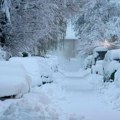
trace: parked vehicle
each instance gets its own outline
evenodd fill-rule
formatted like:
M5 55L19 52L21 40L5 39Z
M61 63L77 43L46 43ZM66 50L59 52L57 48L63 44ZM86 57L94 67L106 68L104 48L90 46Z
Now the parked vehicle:
M92 62L91 73L102 75L103 75L103 68L102 63L106 53L107 53L108 49L103 47L96 47L93 51Z
M26 70L28 75L30 76L32 80L32 84L31 85L32 87L37 86L41 86L42 84L49 83L53 82L52 74L52 70L48 64L45 58L41 57L13 57L9 60L13 62L19 63L24 66L25 70Z
M112 50L108 51L106 55L105 54L105 58L103 62L103 72L104 82L110 81L114 81L115 79L115 75L118 70L118 69L120 66L120 49L115 49L117 50Z
M93 51L92 64L93 65L95 65L97 61L102 60L105 58L105 54L107 53L108 49L103 47L96 47Z
M31 80L29 76L27 75L25 70L24 67L17 63L6 61L0 61L0 98L5 97L9 97L13 96L18 98L22 96L23 94L27 93L30 89Z

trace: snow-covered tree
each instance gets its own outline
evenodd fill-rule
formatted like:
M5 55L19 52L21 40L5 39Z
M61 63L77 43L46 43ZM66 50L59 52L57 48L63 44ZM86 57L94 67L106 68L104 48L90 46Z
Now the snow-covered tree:
M102 45L101 44L101 42L103 42L106 40L110 41L119 40L120 36L120 8L119 10L120 4L118 0L84 0L86 1L81 0L81 4L80 7L81 9L78 17L76 17L75 22L75 29L77 32L78 37L79 35L80 41L80 46L79 50L84 54L90 54L94 47Z
M76 9L75 5L77 5L74 1L74 0L29 0L8 0L2 0L2 5L6 15L8 19L10 24L6 27L6 35L7 33L6 42L6 48L11 51L14 55L18 53L20 51L29 51L33 53L34 53L34 49L37 47L41 52L42 50L45 52L52 47L56 47L56 44L59 39L61 39L61 37L64 37L66 28L66 20L69 16L71 13L76 11ZM7 2L7 6L6 4Z

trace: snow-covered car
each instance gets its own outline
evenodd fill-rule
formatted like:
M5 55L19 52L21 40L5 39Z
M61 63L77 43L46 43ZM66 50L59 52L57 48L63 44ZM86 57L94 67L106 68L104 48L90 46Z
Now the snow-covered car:
M10 60L10 61L17 62L23 65L26 70L28 75L30 76L32 80L32 85L30 86L39 86L45 83L48 83L53 81L52 75L52 71L50 67L46 61L45 58L39 57L12 57Z
M97 64L96 63L96 61L101 60L103 60L104 59L106 54L108 50L107 48L101 47L96 47L93 51L92 64L93 65Z
M103 65L103 60L100 60L96 62L96 65L92 65L92 66L91 70L93 74L103 75L103 67L102 63Z
M89 56L85 58L84 65L84 69L86 69L91 68L92 64L92 55L89 55Z
M112 50L108 51L106 55L105 54L105 58L103 62L103 70L104 82L107 81L112 81L110 80L114 81L115 77L115 74L120 66L120 49L115 49L117 50Z
M5 61L0 61L0 98L3 97L8 97L13 96L17 97L17 98L22 96L22 95L26 93L30 90L30 86L31 80L29 76L27 75L25 70L24 67L17 63Z

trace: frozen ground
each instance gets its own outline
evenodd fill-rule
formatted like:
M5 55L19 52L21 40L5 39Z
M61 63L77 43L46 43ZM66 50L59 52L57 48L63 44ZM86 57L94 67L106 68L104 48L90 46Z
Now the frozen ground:
M116 87L116 83L106 84L104 85L102 81L102 76L95 75L91 75L89 71L85 71L81 69L79 71L75 72L66 72L62 70L60 70L53 75L54 81L53 83L44 85L40 87L33 87L30 92L26 94L20 99L11 99L3 101L0 101L0 120L120 120L120 97L119 86Z

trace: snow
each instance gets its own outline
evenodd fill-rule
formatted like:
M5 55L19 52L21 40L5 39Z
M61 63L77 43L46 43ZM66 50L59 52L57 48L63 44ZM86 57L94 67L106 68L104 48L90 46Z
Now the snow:
M115 74L115 80L120 88L120 65L119 63L119 67L116 68L118 68L116 73Z
M117 61L113 61L109 63L104 64L106 63L103 64L104 68L104 74L109 77L110 77L110 76L116 69L117 71L120 66L120 63Z
M85 59L84 64L84 68L86 69L91 67L92 65L92 57L94 56L90 55Z
M120 66L119 60L120 58L120 49L116 49L118 50L111 50L106 53L105 58L103 62L104 73L104 77L106 77L108 79L112 73L113 73L116 69L117 71Z
M2 61L6 60L7 56L7 54L1 47L0 50L0 61Z
M104 47L97 47L93 50L93 54L94 53L98 51L108 51L108 49Z
M120 59L120 49L115 49L117 50L111 50L106 53L105 57L105 61L111 61L115 59Z
M96 74L91 74L89 69L85 70L81 68L77 71L66 71L59 68L58 67L58 72L53 72L53 78L54 82L50 84L46 84L39 87L38 86L32 87L30 92L26 94L24 94L22 98L14 100L15 99L11 99L4 101L0 101L0 120L23 120L27 119L32 120L38 120L42 119L47 120L115 120L120 120L120 101L119 103L120 98L120 94L118 82L117 80L113 83L103 83L103 76ZM44 59L37 57L24 58L26 59L38 59L42 59L41 61L41 65L44 65L44 63L50 63L47 65L52 66L54 66L54 62L58 64L57 60L59 60L55 57L50 56L49 58L42 58ZM12 58L14 62L18 63L17 62L17 58ZM101 65L101 61L96 61L99 62ZM23 59L23 58L18 58L22 60ZM48 62L51 61L51 63Z
M29 77L27 76L25 71L23 67L19 64L11 62L1 61L0 64L0 77L1 75L0 82L0 97L10 96L12 95L16 95L17 97L21 97L21 96L29 91L30 87L30 83L31 81Z
M47 63L45 59L40 57L14 57L10 59L10 61L17 62L23 65L26 70L28 75L31 77L32 81L32 86L41 85L42 85L42 82L51 82L52 80L52 70L51 70L49 65Z
M93 65L92 68L92 72L95 74L103 75L103 62L104 61L100 60L96 62L96 65Z

